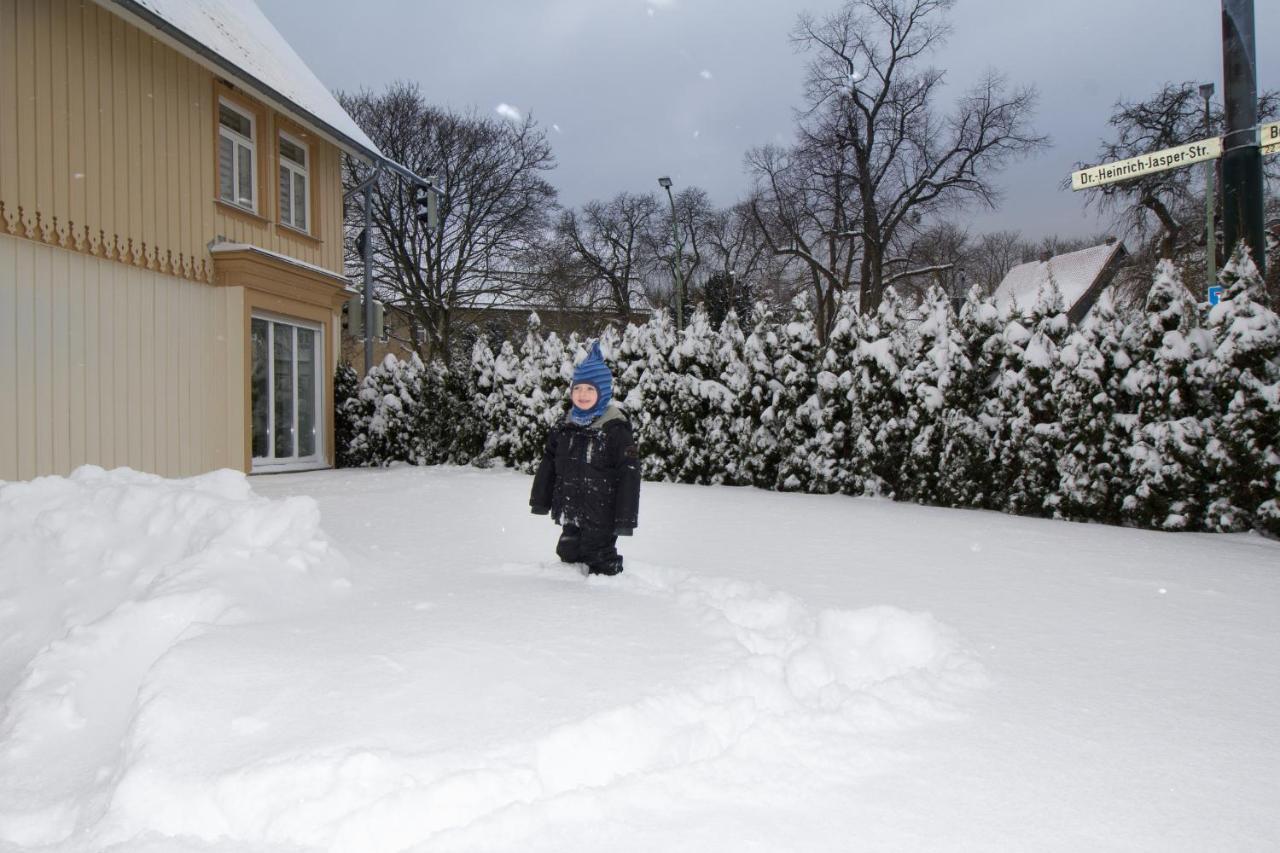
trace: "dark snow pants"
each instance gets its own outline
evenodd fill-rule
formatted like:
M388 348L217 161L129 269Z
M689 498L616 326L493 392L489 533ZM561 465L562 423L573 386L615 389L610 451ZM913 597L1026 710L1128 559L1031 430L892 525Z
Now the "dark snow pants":
M623 561L616 549L617 536L612 533L592 528L583 528L570 524L565 524L557 545L556 552L562 561L570 563L586 563L591 574L617 575L623 568Z

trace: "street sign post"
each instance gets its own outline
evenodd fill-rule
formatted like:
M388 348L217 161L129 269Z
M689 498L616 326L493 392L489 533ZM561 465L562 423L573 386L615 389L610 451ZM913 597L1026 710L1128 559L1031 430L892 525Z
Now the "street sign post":
M1259 143L1262 155L1276 154L1280 152L1280 122L1273 122L1262 124L1259 129Z
M1143 175L1187 166L1220 157L1222 153L1221 138L1213 137L1119 161L1104 164L1072 172L1072 191L1094 188L1108 184L1139 177Z

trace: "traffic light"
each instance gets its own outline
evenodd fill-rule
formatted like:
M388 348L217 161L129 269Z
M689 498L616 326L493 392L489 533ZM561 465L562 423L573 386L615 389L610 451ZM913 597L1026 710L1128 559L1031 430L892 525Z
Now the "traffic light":
M438 225L438 191L432 185L417 189L416 203L418 211L417 216L418 222L430 229L435 229Z
M368 239L367 230L362 228L357 235L355 241L355 245L359 258L364 259L366 255Z
M362 300L359 296L344 302L342 309L342 328L352 338L356 340L363 339L364 315Z
M362 341L365 337L365 309L362 297L357 296L343 303L342 312L342 327L344 332L353 339ZM389 336L386 325L385 308L381 301L374 300L374 319L372 327L375 331L375 337L385 342Z

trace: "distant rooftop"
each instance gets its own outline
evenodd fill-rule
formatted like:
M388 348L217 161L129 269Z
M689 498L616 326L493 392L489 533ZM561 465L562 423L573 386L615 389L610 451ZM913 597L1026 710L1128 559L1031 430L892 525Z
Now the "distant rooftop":
M1121 262L1127 254L1122 242L1114 241L1085 249L1019 265L1009 271L995 291L994 300L1001 308L1015 303L1020 310L1027 310L1033 306L1039 289L1052 279L1060 290L1072 321L1080 322L1101 293L1110 283Z
M332 93L313 73L252 0L98 0L106 7L123 9L164 34L181 42L211 65L236 78L257 94L271 101L285 101L275 106L298 113L298 119L307 120L343 147L372 158L382 158L381 152L340 105Z

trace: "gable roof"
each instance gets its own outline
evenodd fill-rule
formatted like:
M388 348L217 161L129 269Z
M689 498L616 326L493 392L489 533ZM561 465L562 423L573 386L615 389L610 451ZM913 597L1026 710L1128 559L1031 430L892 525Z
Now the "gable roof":
M252 0L98 0L102 5L185 47L198 61L224 75L327 136L350 153L376 160L385 160L381 152L340 105L328 88L318 79Z
M1009 271L996 289L993 297L996 304L1002 308L1015 303L1022 310L1031 308L1041 287L1052 279L1062 294L1068 315L1077 323L1084 316L1102 291L1110 282L1127 252L1119 240L1080 250L1018 265Z

